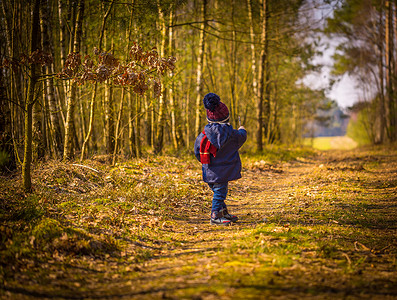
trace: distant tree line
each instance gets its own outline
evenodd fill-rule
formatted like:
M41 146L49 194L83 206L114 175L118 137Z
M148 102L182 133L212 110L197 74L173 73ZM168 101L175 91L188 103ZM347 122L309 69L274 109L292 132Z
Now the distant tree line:
M333 18L329 18L326 32L342 40L335 57L334 74L338 76L347 73L355 77L360 85L356 88L361 91L361 101L367 105L354 105L353 110L356 114L359 109L361 128L365 128L369 141L376 144L388 143L397 141L397 66L396 62L397 54L397 0L344 0L339 7L335 10Z

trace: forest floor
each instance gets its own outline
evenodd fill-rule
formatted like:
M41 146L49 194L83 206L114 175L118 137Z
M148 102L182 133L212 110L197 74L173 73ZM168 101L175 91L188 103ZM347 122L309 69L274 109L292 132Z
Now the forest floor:
M288 299L397 299L397 149L372 148L339 152L291 153L285 157L243 157L243 178L230 184L227 203L230 211L240 217L239 221L230 226L209 225L209 214L211 199L210 189L201 181L201 167L197 161L166 156L123 162L112 168L99 158L78 164L48 162L35 168L33 172L35 191L27 196L20 190L20 177L1 177L0 192L0 299Z

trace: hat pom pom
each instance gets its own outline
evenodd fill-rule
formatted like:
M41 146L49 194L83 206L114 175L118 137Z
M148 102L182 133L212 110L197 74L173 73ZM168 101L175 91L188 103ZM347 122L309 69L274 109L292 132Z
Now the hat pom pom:
M207 93L209 94L205 95L204 100L203 98L204 106L205 108L210 111L213 112L219 104L220 102L220 97L214 93Z

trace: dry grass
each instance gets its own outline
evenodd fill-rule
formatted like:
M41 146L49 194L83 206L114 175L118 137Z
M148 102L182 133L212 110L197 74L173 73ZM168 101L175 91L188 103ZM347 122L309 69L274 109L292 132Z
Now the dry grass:
M0 296L11 299L52 297L69 298L123 298L151 299L155 298L212 299L271 299L276 298L359 299L363 298L384 299L397 297L397 226L397 150L380 148L348 152L330 152L307 156L301 151L281 154L282 159L276 160L273 152L263 156L244 157L243 179L230 183L229 210L239 215L240 221L229 227L210 226L208 221L211 198L210 191L201 180L200 165L191 158L185 159L166 157L150 158L122 163L114 167L95 161L85 161L83 166L55 163L47 163L35 169L35 193L24 195L18 187L18 178L3 179L0 187L3 200L0 208L1 218L0 274L3 285Z

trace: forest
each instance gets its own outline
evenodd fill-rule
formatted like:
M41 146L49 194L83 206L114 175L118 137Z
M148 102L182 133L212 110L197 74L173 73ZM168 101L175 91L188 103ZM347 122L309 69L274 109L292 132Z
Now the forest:
M0 298L11 299L62 298L71 299L102 298L175 299L258 299L319 297L325 299L358 299L363 296L374 299L397 296L396 245L397 128L397 0L0 0ZM207 93L216 93L229 109L231 126L236 129L243 125L249 135L241 151L242 179L231 183L226 202L239 215L240 221L224 228L209 225L210 191L202 180L201 165L194 157L193 148L196 138L207 123L203 99ZM340 144L351 138L359 147L351 151L321 151L306 146L314 127L342 132L329 112L338 112L338 118L347 124L347 137L337 137ZM347 76L351 77L358 100L350 107L343 107L330 93Z
M25 189L30 189L29 170L32 162L48 158L81 161L94 155L108 155L110 162L114 164L118 157L139 157L146 152L158 154L164 151L181 151L190 149L195 138L205 124L205 112L202 105L202 97L209 92L217 92L230 108L232 126L236 127L239 116L252 135L250 149L259 153L268 144L298 144L305 133L305 123L322 118L316 114L321 110L336 104L326 96L327 90L345 73L353 74L362 93L360 104L366 135L376 144L396 141L395 44L397 29L395 3L391 1L142 1L20 1L2 1L1 28L1 133L1 153L3 170L22 165ZM315 89L302 83L306 75L318 72L323 66L313 63L325 46L324 37L340 39L334 57L334 65L328 86Z

